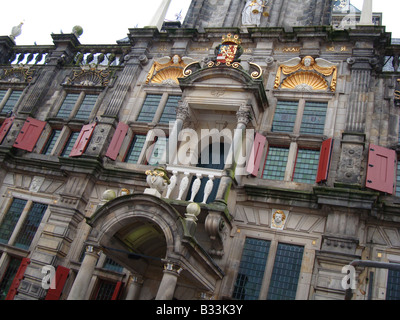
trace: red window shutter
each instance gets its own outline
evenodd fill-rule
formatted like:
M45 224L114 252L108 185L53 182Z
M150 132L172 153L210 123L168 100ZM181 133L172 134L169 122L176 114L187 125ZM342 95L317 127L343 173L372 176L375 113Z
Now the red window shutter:
M253 146L248 162L247 168L247 172L254 176L257 176L262 158L263 151L266 143L266 137L258 133L257 132L254 141Z
M87 146L96 126L96 123L92 123L94 124L90 124L83 126L81 131L69 156L72 157L81 156L84 152Z
M18 136L13 146L20 149L32 152L43 130L46 125L46 122L41 121L31 118L27 118L27 119Z
M116 160L116 158L117 158L124 139L128 131L129 127L128 125L122 122L120 122L117 127L106 154L106 156L112 160Z
M116 285L114 292L112 296L111 300L117 300L121 291L123 284L123 282L118 282Z
M22 261L18 270L11 285L5 300L14 300L14 298L17 293L18 288L20 284L23 279L25 272L27 268L30 263L30 259L25 257Z
M332 153L333 143L333 138L325 140L322 144L320 154L319 164L318 169L316 181L318 183L328 180L328 176L331 158Z
M59 300L69 274L70 269L66 268L62 266L58 266L56 272L56 280L55 284L56 286L55 290L50 288L47 292L47 296L46 294L45 300Z
M5 120L1 126L0 129L0 145L3 141L3 140L7 134L10 128L11 127L15 117L11 117L6 119Z
M377 191L384 192L389 194L393 194L394 190L394 178L396 162L396 152L393 150L371 144L370 143L369 150L368 163L366 183L366 187Z

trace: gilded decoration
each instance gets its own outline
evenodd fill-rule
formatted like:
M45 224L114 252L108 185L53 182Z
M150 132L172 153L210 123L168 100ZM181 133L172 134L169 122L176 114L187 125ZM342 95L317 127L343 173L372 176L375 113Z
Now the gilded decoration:
M29 67L25 67L19 66L9 69L3 69L3 73L0 73L0 81L2 82L15 83L29 83L31 82L33 78L32 77L33 73L30 69Z
M186 66L194 62L194 60L188 57L181 57L176 55L172 57L167 56L159 59L155 61L148 74L146 80L146 84L161 84L178 85L180 81L177 79L182 77Z
M107 69L91 66L84 66L78 71L74 71L72 78L68 78L65 83L66 85L83 86L105 86L109 85L110 71Z
M302 59L298 57L289 60L280 65L277 74L275 81L274 89L280 89L315 90L329 90L333 92L336 92L337 76L337 66L334 64L324 59L319 58L315 59L311 56L307 56ZM327 78L331 78L330 83Z

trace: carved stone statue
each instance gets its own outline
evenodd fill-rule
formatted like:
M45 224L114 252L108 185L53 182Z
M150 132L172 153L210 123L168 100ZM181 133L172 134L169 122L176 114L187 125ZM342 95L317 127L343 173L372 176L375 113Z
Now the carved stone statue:
M258 26L260 25L261 17L263 13L264 8L268 2L269 1L255 0L247 0L247 2L242 13L242 25L245 26L251 26L249 25L255 26L253 25Z

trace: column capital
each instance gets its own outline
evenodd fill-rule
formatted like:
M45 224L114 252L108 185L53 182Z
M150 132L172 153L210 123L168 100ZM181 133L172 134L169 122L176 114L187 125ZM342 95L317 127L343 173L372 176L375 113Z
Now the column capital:
M190 116L188 103L185 101L179 101L178 105L176 108L177 119L184 121Z
M246 104L243 104L239 109L236 114L238 121L238 123L246 125L250 122L251 112L251 106Z
M179 264L171 262L166 262L164 265L164 270L162 270L166 273L171 273L177 276L179 276L183 270L183 269Z

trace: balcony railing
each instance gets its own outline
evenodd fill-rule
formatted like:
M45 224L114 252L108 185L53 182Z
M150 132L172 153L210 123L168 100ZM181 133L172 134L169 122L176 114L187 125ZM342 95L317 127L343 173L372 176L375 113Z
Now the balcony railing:
M172 174L166 193L165 198L170 199L172 198L176 200L187 200L182 197L190 195L189 201L194 203L196 196L201 197L201 203L207 204L211 200L210 195L216 191L219 181L223 174L222 170L197 167L188 167L169 165L167 167L167 171ZM203 183L204 190L200 189ZM194 180L193 183L190 181Z

